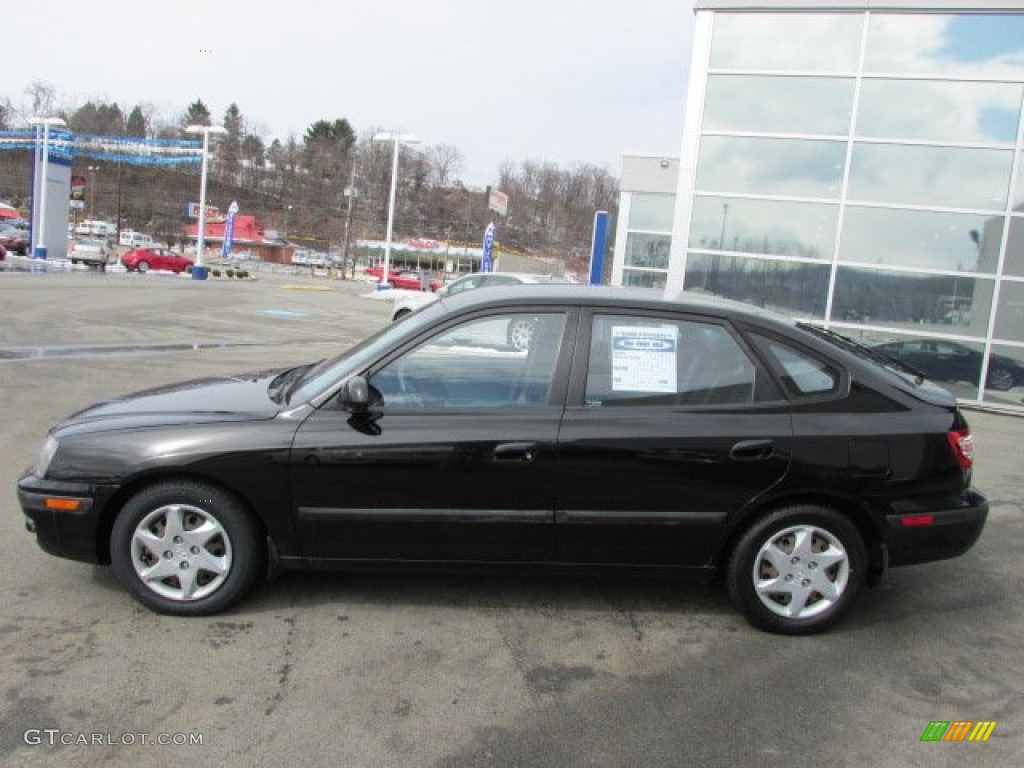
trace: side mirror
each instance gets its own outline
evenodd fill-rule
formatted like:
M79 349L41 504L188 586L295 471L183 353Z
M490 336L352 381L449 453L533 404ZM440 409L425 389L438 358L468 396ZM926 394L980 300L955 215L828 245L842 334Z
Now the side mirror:
M340 394L340 400L342 405L354 413L367 413L369 406L369 387L365 377L358 375L352 377L345 382Z

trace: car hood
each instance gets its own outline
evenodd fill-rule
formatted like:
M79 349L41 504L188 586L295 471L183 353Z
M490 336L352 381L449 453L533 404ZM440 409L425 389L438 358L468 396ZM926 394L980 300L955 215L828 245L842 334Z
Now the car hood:
M54 430L63 433L195 423L272 419L283 407L267 394L271 381L286 369L268 370L198 379L146 390L99 402L72 415Z

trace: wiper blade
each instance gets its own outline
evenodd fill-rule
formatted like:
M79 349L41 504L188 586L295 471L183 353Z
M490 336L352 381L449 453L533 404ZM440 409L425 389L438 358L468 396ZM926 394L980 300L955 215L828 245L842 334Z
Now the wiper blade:
M797 323L798 327L810 332L830 342L843 349L863 358L903 372L914 377L914 383L918 385L922 384L926 378L924 373L912 366L888 354L864 345L850 338L831 330L826 329L807 323Z

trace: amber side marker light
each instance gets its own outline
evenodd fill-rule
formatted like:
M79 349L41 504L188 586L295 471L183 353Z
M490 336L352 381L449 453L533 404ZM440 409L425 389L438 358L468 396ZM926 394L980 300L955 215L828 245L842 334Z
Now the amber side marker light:
M80 500L67 498L54 498L46 498L45 503L46 508L51 510L66 511L75 511L79 509L80 505Z

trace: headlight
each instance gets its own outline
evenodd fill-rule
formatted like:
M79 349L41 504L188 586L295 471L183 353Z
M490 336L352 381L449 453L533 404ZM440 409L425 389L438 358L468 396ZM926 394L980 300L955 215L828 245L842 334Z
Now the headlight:
M45 478L46 473L51 462L59 446L58 442L52 435L47 437L40 451L33 467L33 474L40 479Z

